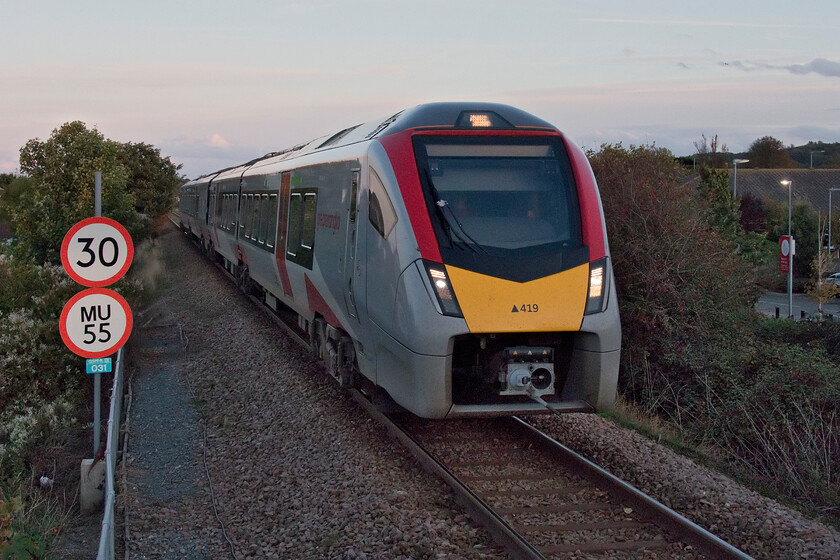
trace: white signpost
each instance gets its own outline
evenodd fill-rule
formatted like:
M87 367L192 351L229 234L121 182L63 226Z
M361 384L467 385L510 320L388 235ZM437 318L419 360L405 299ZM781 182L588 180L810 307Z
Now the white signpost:
M87 358L86 371L94 375L94 431L93 446L94 456L98 452L100 435L100 412L101 372L110 370L104 366L104 358L114 353L125 344L131 333L133 320L130 308L124 298L115 292L104 287L117 281L126 273L132 263L134 246L126 228L112 219L101 217L101 172L95 172L94 217L82 220L74 225L64 237L61 248L61 259L65 270L75 281L89 288L77 294L66 303L61 314L59 327L62 339L70 350L80 356Z

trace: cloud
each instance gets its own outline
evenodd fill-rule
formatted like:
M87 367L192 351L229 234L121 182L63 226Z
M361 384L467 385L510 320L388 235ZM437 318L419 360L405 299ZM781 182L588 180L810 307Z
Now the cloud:
M840 62L836 62L821 58L817 58L806 64L784 65L774 65L768 64L737 61L721 62L719 65L739 69L746 72L750 72L764 70L785 70L794 74L803 75L813 73L828 77L840 77Z
M264 154L255 145L240 145L228 141L218 133L213 133L207 136L197 137L186 135L159 140L156 145L175 162L183 165L181 172L188 177L197 177L212 171L243 163Z
M840 63L819 58L813 60L809 63L804 65L793 65L786 67L790 72L796 74L802 74L815 73L829 77L840 77Z
M217 133L213 133L210 138L208 143L211 146L219 148L228 148L230 145L230 143Z

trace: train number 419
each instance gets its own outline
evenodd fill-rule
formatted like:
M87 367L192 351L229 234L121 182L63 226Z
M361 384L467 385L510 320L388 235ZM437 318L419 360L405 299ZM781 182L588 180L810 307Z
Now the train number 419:
M523 304L520 306L514 305L511 312L515 313L521 312L528 313L535 313L539 311L539 305L535 303L533 304Z

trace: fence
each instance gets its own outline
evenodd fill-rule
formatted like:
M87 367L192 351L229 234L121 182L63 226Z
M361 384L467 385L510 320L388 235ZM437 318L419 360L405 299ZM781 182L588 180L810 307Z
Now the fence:
M110 411L107 426L106 446L104 459L106 468L105 477L104 510L97 560L115 560L115 474L119 444L123 395L123 363L124 351L122 347L117 354L110 404Z

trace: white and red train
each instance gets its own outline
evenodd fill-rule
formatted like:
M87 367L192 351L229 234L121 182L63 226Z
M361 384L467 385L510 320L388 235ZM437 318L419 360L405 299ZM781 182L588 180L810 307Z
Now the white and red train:
M511 106L482 103L434 103L420 106L190 181L180 189L181 229L201 242L205 250L295 329L341 383L386 391L397 404L421 417L436 418L513 414L546 411L541 401L557 411L603 411L611 408L616 392L621 337L618 308L603 213L596 183L585 154L552 125Z

